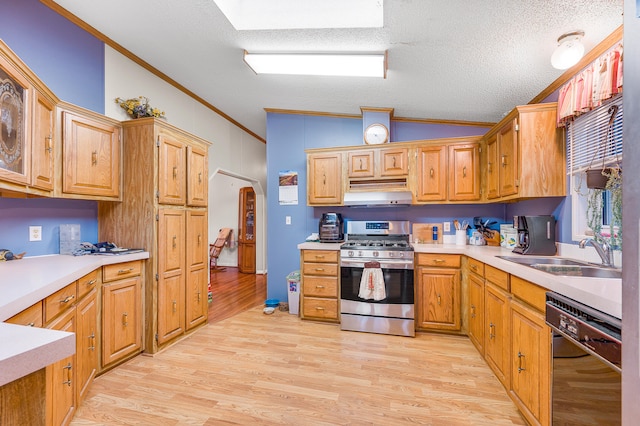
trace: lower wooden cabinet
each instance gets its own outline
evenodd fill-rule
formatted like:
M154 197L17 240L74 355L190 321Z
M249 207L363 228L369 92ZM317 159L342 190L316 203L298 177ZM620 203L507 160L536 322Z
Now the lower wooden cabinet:
M76 393L76 353L46 367L46 424L55 426L62 425L67 425L71 422L77 406ZM47 327L51 329L75 333L77 329L76 322L76 312L75 307L67 310Z
M461 331L461 303L460 292L461 285L460 272L461 256L457 255L437 254L430 254L418 253L416 302L417 308L416 328L426 330Z
M509 343L510 337L510 328L509 311L510 297L508 293L493 284L487 280L485 283L485 292L484 296L485 306L485 338L484 353L486 362L492 369L496 376L507 389L509 385L510 361L510 351Z
M185 302L186 317L186 331L206 322L208 317L208 277L209 269L201 268L188 273L190 277L187 284L187 294Z
M473 274L469 274L468 281L469 302L468 321L468 335L471 341L479 352L483 355L485 354L484 344L485 324L484 318L485 314L485 283L483 277Z
M338 308L339 290L338 280L339 274L339 251L319 250L302 250L301 255L301 278L302 282L301 303L301 318L308 319L335 322L339 321L339 312Z
M141 267L141 260L127 264L103 266L103 280L107 280L102 286L102 365L103 369L125 359L129 356L141 352L142 338L142 279L140 275ZM115 279L119 275L124 278Z
M98 343L99 339L98 330L98 310L97 289L93 288L76 306L77 323L76 340L76 359L77 363L76 374L76 399L80 404L88 392L89 387L93 380L99 368L98 351Z

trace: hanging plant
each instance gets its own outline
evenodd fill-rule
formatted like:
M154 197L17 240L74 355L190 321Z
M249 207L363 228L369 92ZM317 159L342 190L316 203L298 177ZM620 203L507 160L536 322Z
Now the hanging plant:
M586 177L587 188L594 189L607 189L608 180L611 175L615 173L614 169L621 170L621 160L616 152L616 164L611 167L606 167L605 162L607 155L607 148L610 144L610 141L613 137L613 127L614 121L619 109L618 105L613 105L609 107L608 112L610 116L606 134L599 147L603 149L602 162L601 167L593 167L594 160L600 151L599 149L595 151L588 169L585 171Z

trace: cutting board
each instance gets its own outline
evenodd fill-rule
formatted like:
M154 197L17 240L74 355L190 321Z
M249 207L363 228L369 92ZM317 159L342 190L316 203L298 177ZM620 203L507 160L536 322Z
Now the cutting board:
M417 243L434 243L443 244L443 235L442 231L443 225L442 223L413 223L412 226L412 242ZM438 229L438 240L434 242L433 239L433 228L435 225Z

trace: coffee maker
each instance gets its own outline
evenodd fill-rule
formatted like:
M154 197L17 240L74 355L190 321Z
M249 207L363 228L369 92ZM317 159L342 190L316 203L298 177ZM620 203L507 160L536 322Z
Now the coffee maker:
M528 255L556 255L555 234L555 217L547 215L540 216L514 216L513 226L517 231L517 242L513 252Z
M323 213L319 222L319 238L320 242L342 242L344 239L344 229L342 215L339 213Z

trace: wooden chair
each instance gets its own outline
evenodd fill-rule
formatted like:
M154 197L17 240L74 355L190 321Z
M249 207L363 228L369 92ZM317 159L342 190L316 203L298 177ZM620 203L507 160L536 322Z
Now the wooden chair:
M219 268L217 265L217 260L222 250L226 243L230 240L232 232L232 228L221 228L214 244L210 244L210 269L214 271L221 271L226 268Z

